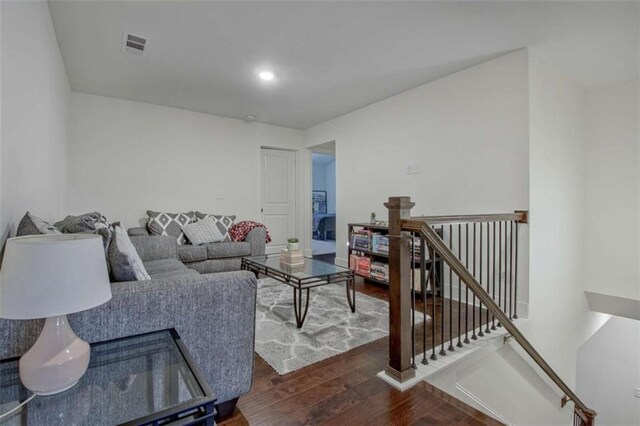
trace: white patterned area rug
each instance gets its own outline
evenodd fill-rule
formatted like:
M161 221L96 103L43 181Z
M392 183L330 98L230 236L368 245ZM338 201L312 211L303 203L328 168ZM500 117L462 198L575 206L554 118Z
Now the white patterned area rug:
M388 302L356 292L356 312L352 314L347 301L345 284L333 284L311 288L308 313L302 328L297 329L293 305L293 288L270 278L258 280L256 323L256 352L281 375L286 374L376 340L388 335ZM422 313L416 313L416 322L422 322Z

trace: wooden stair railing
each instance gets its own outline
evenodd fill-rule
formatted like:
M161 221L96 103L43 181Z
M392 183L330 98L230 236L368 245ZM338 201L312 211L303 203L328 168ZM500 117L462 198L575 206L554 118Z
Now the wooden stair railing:
M414 331L412 321L415 298L412 283L413 270L412 234L420 237L422 246L426 247L432 258L438 257L459 279L474 296L473 310L475 307L475 297L479 299L480 305L485 308L523 349L564 394L560 404L564 406L569 400L574 402L574 416L573 424L577 426L589 426L594 424L596 412L588 408L558 375L515 325L510 318L494 299L432 227L437 224L513 221L519 223L528 223L528 212L522 211L507 214L487 215L410 217L410 212L414 204L409 197L391 197L385 205L389 212L389 363L384 371L398 381L403 382L415 377ZM421 275L423 283L422 292L426 303L427 281L431 282L434 297L435 289L432 270L428 272L428 277ZM436 316L434 311L432 322L435 331ZM440 319L444 330L444 311ZM494 263L495 261L495 227L494 229ZM435 339L432 358L435 359ZM445 355L443 334L443 350L440 355ZM423 363L427 363L426 352ZM476 315L474 310L473 316L475 322ZM489 239L487 225L487 240Z

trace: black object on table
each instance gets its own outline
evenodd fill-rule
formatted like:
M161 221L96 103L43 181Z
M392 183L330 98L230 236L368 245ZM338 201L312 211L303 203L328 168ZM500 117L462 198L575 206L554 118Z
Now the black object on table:
M38 396L0 424L5 425L165 425L215 425L215 396L207 384L175 329L170 329L92 344L90 365L86 373L77 385L66 391L52 396ZM18 368L18 358L0 361L0 413L8 412L31 394L20 382Z
M270 256L256 256L242 258L242 269L254 272L257 276L261 274L293 287L294 309L297 327L301 328L306 317L309 305L309 292L311 288L331 284L346 283L347 300L352 312L355 312L355 278L352 270L309 258L304 258L304 265L297 267L291 267L281 264L278 254ZM303 304L303 291L306 292L306 300Z

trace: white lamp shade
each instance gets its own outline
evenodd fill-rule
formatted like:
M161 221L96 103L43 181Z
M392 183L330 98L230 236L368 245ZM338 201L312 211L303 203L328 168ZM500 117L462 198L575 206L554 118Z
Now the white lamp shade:
M111 292L102 240L101 236L89 234L64 234L62 235L42 235L12 238L7 240L0 278L0 317L8 319L31 319L52 317L69 314L89 309L107 302L111 297Z

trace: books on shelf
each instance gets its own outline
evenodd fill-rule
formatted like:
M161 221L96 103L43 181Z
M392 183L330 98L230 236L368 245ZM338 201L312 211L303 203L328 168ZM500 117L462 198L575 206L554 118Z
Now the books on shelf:
M385 263L375 261L371 263L370 272L370 277L377 280L385 282L389 282L389 265Z
M388 236L380 233L373 233L371 238L372 242L372 252L388 255L389 251L389 240Z
M290 267L303 266L304 264L304 257L302 251L300 250L291 251L287 249L282 249L280 256L280 264Z
M354 254L352 254L349 259L349 263L350 269L352 269L356 274L361 275L365 277L369 277L371 272L371 259L367 257L363 256L359 256Z
M371 235L370 231L366 230L362 230L351 233L351 247L355 250L359 250L357 249L368 251L370 250L370 241Z

